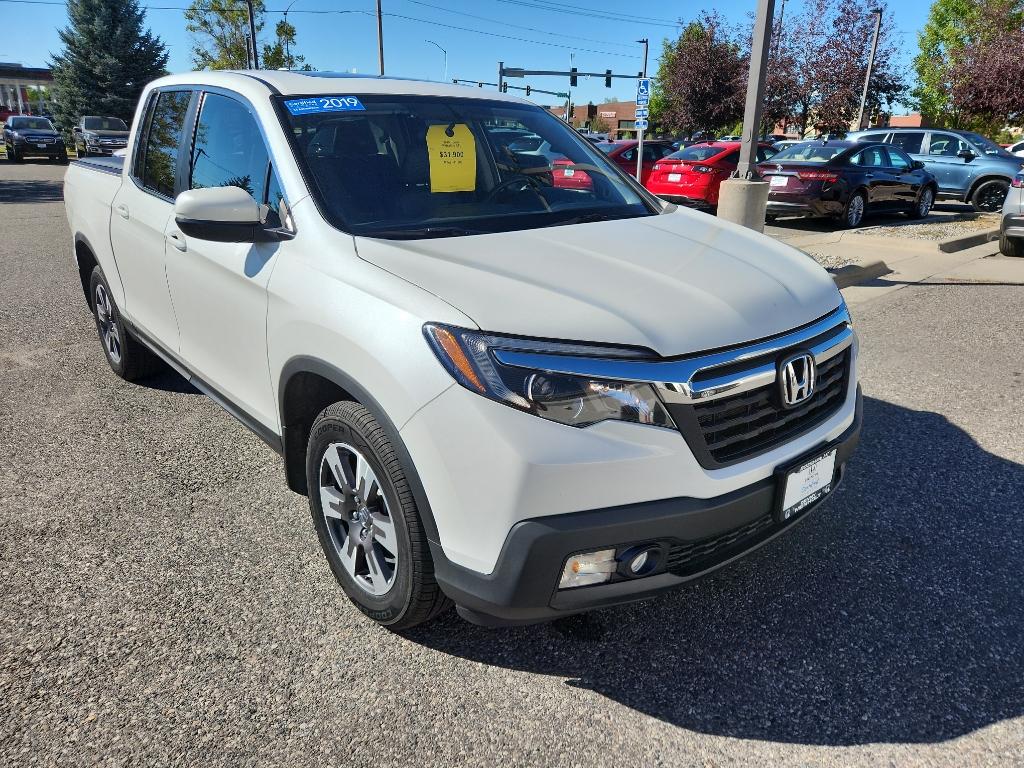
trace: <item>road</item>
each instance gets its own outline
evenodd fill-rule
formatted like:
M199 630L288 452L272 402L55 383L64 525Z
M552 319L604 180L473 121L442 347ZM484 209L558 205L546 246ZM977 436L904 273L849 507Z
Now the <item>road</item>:
M866 430L845 484L830 502L786 536L718 574L659 599L548 625L501 630L478 629L449 614L436 624L398 636L370 624L342 598L319 549L304 499L287 491L276 455L172 373L140 386L119 381L106 367L70 258L57 166L1 166L0 171L0 621L0 765L408 766L413 765L915 766L1024 764L1024 434L1023 287L972 283L910 286L853 307L861 344Z

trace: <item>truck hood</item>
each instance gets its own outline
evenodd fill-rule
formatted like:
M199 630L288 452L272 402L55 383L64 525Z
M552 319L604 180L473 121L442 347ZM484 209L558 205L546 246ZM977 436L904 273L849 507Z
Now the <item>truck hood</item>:
M87 129L82 132L102 138L127 138L129 134L129 131L117 130L103 130Z
M813 259L768 237L700 213L679 209L663 215L484 235L408 241L356 238L360 257L432 293L466 314L483 330L534 337L646 346L666 357L739 344L784 332L821 317L839 306L842 300L830 276Z

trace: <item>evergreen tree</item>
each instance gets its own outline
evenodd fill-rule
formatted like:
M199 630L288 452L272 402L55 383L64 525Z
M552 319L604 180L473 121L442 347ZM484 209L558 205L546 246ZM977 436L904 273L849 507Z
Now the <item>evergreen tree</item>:
M52 57L51 66L54 79L54 115L59 128L67 132L83 114L118 117L130 124L140 94L147 83L165 74L168 55L163 42L144 27L144 14L136 0L69 0L67 8L70 24L59 32L64 47L62 52Z

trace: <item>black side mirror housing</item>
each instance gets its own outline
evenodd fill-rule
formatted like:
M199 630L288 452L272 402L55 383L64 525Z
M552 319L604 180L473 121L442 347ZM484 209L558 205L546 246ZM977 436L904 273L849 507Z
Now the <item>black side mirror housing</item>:
M924 162L919 160L914 160L916 161L912 161L911 167L915 170L923 170L927 167Z
M958 152L958 156L968 162L972 160L976 157L975 153L969 149L963 149Z

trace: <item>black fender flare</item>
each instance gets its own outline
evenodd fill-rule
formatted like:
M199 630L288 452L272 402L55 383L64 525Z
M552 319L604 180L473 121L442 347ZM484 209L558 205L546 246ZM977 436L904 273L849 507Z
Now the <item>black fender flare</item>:
M407 479L428 538L432 545L432 550L439 550L439 537L434 515L416 467L397 427L377 400L353 377L336 367L318 358L301 355L290 358L284 365L279 378L278 405L282 428L282 441L287 479L290 489L308 496L305 474L306 442L299 433L286 422L284 398L290 378L302 373L312 373L334 383L369 411L380 425L394 448ZM298 463L303 469L296 474L291 468ZM301 462L295 462L296 456L301 456Z

